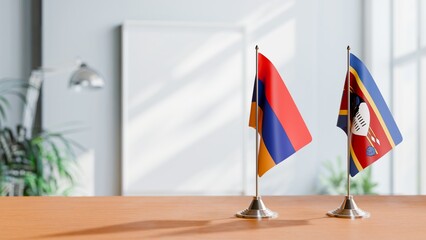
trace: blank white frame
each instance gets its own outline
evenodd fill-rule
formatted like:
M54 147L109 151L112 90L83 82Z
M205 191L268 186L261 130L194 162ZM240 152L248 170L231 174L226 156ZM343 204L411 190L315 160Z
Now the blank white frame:
M246 149L245 136L245 130L240 130L241 146L241 174L237 191L225 192L218 191L194 192L188 192L184 190L178 190L170 192L160 191L144 191L136 192L129 189L129 184L126 171L129 157L131 158L128 145L129 137L127 130L129 126L129 81L130 81L127 69L129 62L129 55L132 51L128 45L130 35L129 30L139 29L141 30L149 28L165 29L169 28L179 31L179 29L197 29L200 31L222 31L236 33L241 35L241 46L240 50L242 55L241 70L240 74L242 79L240 83L241 87L241 120L245 122L245 117L248 110L244 101L247 97L244 90L246 89L245 82L247 78L246 69L246 55L245 51L247 41L245 28L239 26L224 24L213 24L184 22L180 23L172 22L131 21L126 21L122 27L122 87L121 106L122 110L121 115L122 127L121 131L122 167L122 184L121 189L122 195L214 195L229 194L233 195L238 194L244 194L245 190L245 164L244 162Z

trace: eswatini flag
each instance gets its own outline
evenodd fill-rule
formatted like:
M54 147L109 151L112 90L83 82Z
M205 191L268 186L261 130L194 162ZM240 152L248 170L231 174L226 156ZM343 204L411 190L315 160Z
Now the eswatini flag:
M384 155L402 141L402 137L389 109L384 100L374 80L365 65L354 55L350 53L350 104L351 126L350 131L351 135L350 158L350 175L354 176ZM347 132L348 103L347 92L347 76L346 79L338 119L337 126Z
M262 54L258 53L258 83L259 87L258 96L258 119L259 125L258 132L260 136L260 141L258 161L258 175L261 176L270 169L284 160L310 142L312 138L307 127L282 79L273 64ZM249 126L256 128L256 83L255 85L253 95L250 115Z

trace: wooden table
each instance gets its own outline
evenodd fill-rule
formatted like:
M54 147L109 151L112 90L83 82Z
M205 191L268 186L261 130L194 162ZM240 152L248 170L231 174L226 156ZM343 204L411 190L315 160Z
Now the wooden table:
M259 221L235 218L234 213L247 207L252 197L69 197L30 197L0 198L0 239L170 239L310 239L354 239L358 240L371 239L426 239L426 196L356 196L355 199L361 208L371 213L371 218L354 220L332 218L325 216L326 211L339 207L343 196L290 196L286 197L263 197L265 204L271 209L280 213L277 219Z

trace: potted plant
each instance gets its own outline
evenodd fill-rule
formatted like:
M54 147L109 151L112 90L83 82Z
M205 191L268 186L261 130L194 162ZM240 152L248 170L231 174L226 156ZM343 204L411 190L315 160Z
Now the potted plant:
M7 95L11 95L17 97L26 103L24 91L32 86L24 82L15 80L0 80L0 195L7 196L15 196L68 195L75 184L75 172L74 170L77 166L74 148L80 146L64 135L70 131L53 132L47 131L42 131L30 137L27 131L33 131L20 125L14 130L3 125L7 115L7 111L10 105Z

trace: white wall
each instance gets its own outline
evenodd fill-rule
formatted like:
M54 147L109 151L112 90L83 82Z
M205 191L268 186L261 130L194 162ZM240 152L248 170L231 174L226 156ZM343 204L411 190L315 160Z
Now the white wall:
M379 0L367 2L365 6L366 10L366 30L365 35L366 41L365 48L368 53L368 65L393 115L404 140L382 160L374 166L374 176L379 183L379 193L401 195L426 194L426 166L423 162L426 147L424 120L426 112L424 107L426 103L422 93L426 90L424 78L426 77L426 68L420 64L426 60L426 45L421 43L426 39L422 30L426 26L426 22L422 17L426 16L426 2L422 0L398 1Z
M0 0L0 78L27 79L31 71L31 31L30 18L31 8L30 1L26 0ZM7 125L14 128L15 124L20 122L22 110L22 103L15 98L11 98L11 107L8 114Z
M80 56L103 74L106 80L106 87L100 92L84 92L77 94L66 90L67 83L66 74L45 81L43 100L43 123L46 128L77 120L90 128L73 136L76 140L88 148L86 155L94 157L94 183L96 195L114 195L120 193L120 86L121 79L120 60L120 25L126 20L180 21L218 22L245 25L250 33L249 45L260 44L263 53L271 59L281 73L313 136L313 142L290 158L273 169L261 179L262 194L313 194L318 183L318 175L322 161L345 155L345 135L335 126L346 68L346 46L350 44L354 52L362 57L362 1L317 0L283 1L240 0L236 1L200 1L190 0L174 1L106 0L102 1L88 0L44 0L43 5L43 63L48 66L56 66L71 63L75 57ZM247 81L252 82L252 76Z

